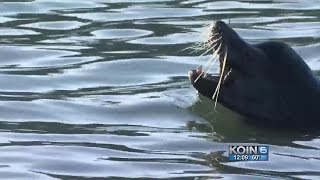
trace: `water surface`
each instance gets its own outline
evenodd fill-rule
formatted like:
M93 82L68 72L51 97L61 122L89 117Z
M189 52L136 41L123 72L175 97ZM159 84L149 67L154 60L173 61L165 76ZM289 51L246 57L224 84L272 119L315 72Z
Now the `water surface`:
M0 52L1 56L0 65L0 177L4 179L74 179L97 178L162 178L193 179L197 178L210 179L320 179L320 133L310 133L258 127L244 123L242 117L220 106L214 111L212 102L198 95L191 86L186 73L204 62L210 57L181 50L201 40L201 29L207 21L223 20L229 23L243 38L253 43L269 40L280 40L288 43L295 48L315 72L320 71L320 25L319 20L320 0L301 1L297 0L254 1L152 0L77 0L36 0L12 1L6 0L0 3ZM227 145L240 143L261 144L270 144L270 162L227 162ZM213 71L217 71L218 67L214 66Z

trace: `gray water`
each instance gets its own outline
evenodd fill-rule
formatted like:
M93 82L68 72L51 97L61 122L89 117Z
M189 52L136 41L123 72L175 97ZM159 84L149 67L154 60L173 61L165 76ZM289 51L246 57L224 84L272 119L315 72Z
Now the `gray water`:
M234 179L289 179L293 178L320 179L320 133L295 132L291 130L271 129L259 127L245 123L242 117L220 106L214 111L212 102L198 95L191 86L187 77L187 71L205 63L209 56L198 58L200 54L181 50L201 40L201 30L204 24L211 20L225 20L245 39L253 43L272 39L284 41L294 47L316 73L320 68L320 0L302 1L298 0L250 1L160 0L40 0L5 0L0 3L0 125L0 179L46 179L129 178ZM270 160L266 162L227 162L227 146L234 143L270 144ZM212 71L217 71L217 64Z

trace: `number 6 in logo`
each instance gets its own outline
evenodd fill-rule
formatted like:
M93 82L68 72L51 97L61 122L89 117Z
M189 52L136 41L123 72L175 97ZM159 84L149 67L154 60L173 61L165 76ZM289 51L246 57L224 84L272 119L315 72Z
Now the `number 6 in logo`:
M261 146L263 147L259 147L259 152L262 154L267 154L268 152L268 148L265 146Z

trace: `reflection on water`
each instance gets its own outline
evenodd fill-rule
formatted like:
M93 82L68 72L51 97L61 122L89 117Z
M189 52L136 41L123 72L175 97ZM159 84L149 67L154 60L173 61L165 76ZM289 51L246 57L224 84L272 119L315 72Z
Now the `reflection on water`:
M102 177L145 178L186 178L267 179L289 178L320 179L320 143L319 133L295 132L282 129L272 129L245 123L244 118L220 106L214 111L212 102L197 95L187 79L188 70L206 62L208 56L198 57L199 54L181 50L201 40L200 33L202 26L209 20L221 19L229 23L246 39L251 42L260 42L266 40L281 40L291 44L315 71L320 71L319 45L320 29L318 12L320 8L320 0L300 1L213 1L191 0L176 1L170 0L96 0L86 1L58 0L36 0L6 1L0 4L0 55L0 100L0 178L55 179ZM227 162L227 146L233 143L271 144L270 161L258 163ZM212 69L217 72L217 66Z

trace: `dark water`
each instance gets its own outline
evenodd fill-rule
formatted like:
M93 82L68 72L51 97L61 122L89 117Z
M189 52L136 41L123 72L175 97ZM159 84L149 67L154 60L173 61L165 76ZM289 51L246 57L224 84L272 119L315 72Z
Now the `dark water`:
M213 111L213 103L198 96L188 81L187 71L208 60L208 55L199 59L199 54L179 51L200 40L201 28L209 20L226 20L246 39L251 42L257 42L269 39L281 40L291 44L314 70L320 70L320 0L233 1L171 0L33 0L10 1L0 2L0 56L0 124L0 178L5 179L71 179L116 177L127 178L234 179L289 179L293 178L320 179L320 134L257 127L243 123L241 117L221 107ZM227 162L227 146L234 143L271 144L270 162Z

